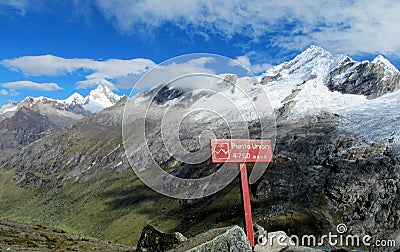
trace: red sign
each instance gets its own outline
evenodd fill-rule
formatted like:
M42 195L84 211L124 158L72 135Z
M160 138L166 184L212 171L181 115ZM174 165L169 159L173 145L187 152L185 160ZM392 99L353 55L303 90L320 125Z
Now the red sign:
M238 162L236 163L257 162L272 162L272 149L270 140L260 140L238 139L211 139L211 143L212 163Z

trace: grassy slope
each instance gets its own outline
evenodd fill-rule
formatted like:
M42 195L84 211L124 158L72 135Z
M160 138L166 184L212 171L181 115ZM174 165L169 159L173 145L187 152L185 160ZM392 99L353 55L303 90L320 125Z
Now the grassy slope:
M38 223L58 227L75 234L81 234L101 239L132 245L136 245L142 229L147 224L152 224L161 230L170 231L176 230L190 236L212 228L232 224L240 224L241 212L240 194L237 186L233 185L213 196L192 205L183 207L179 204L179 200L166 197L159 194L146 187L135 175L131 170L120 173L108 171L103 171L96 181L90 180L84 183L76 183L70 180L62 187L48 189L20 188L12 181L13 171L0 171L0 218L24 221L28 223Z
M67 231L77 234L83 234L102 239L115 241L133 245L135 244L144 225L148 223L161 225L160 229L175 225L173 221L167 219L163 216L157 215L152 216L152 212L159 207L177 208L178 204L169 199L162 199L163 197L144 187L130 171L123 173L108 174L109 176L101 176L99 181L90 181L80 184L69 181L63 188L41 189L22 189L13 184L11 171L1 171L1 205L5 206L0 213L1 218L25 221L29 223L41 223L59 227Z
M135 246L143 228L147 224L151 224L164 231L178 231L189 237L193 236L211 229L236 224L242 225L242 206L238 179L234 180L228 187L214 195L188 205L182 206L177 199L168 198L153 191L144 185L131 170L119 173L114 171L104 170L96 178L83 183L78 183L71 179L61 187L49 188L20 188L13 181L14 172L0 170L0 219L18 220L33 224L41 224L58 227L68 232L123 244ZM284 230L291 233L296 230L317 230L321 228L321 224L317 223L315 217L307 210L303 212L296 212L293 217L282 216L266 220L262 217L272 202L253 200L254 220L264 226L270 231L279 230Z

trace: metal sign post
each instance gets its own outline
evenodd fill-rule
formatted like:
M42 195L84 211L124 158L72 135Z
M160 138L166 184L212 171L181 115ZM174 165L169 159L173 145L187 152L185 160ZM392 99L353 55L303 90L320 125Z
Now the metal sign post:
M240 171L242 198L244 207L245 227L248 239L252 247L254 247L254 235L252 217L249 186L248 183L247 168L246 163L240 163L239 168L240 166Z
M252 217L250 195L246 162L272 162L272 152L271 141L267 140L230 139L211 139L211 145L212 163L223 163L230 162L239 163L241 185L242 197L244 208L245 227L248 239L252 247L254 247L254 235Z

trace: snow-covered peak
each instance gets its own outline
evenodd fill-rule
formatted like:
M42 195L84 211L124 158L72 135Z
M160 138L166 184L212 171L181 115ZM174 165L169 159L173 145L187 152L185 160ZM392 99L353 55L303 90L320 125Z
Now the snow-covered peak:
M84 100L83 107L93 113L99 111L103 109L111 106L118 102L121 98L121 96L119 96L114 93L105 85L100 85L95 89L91 91L90 91L89 95L84 98Z
M4 104L4 105L0 107L0 121L4 121L3 120L10 117L14 115L18 109L18 104L14 102L10 101Z
M312 45L307 49L297 56L292 60L281 64L268 70L264 75L271 80L284 79L288 77L292 78L292 77L303 82L307 81L309 79L317 79L322 81L325 76L329 73L331 66L333 62L337 61L337 57L332 55L331 53L325 50L321 47Z
M394 75L399 73L399 70L388 60L383 56L382 55L378 55L371 63L373 63L381 66L388 72Z
M307 62L316 58L328 58L332 57L332 54L321 47L319 46L311 45L311 46L297 56L291 61L300 61Z
M101 100L105 102L106 102L110 101L114 103L118 101L121 97L112 92L106 85L99 85L96 89L92 90L86 98L86 99Z
M68 106L81 105L85 104L84 103L84 99L86 99L80 94L76 92L74 93L66 99L62 101Z
M307 74L311 74L318 75L325 74L326 71L329 70L329 67L332 61L332 54L321 47L317 46L311 46L303 52L297 56L291 61L288 63L287 67L289 67L291 73L300 72Z
M33 97L29 96L27 97L19 103L9 102L0 107L0 115L3 114L17 111L21 107L31 108L39 104L46 104L51 106L56 109L65 110L71 107L78 105L82 106L86 110L92 113L98 112L103 109L111 106L118 102L121 98L121 97L112 92L107 86L103 85L99 85L96 89L92 90L85 98L77 92L74 93L64 100L60 99L55 99L42 96L37 97Z
M12 101L8 101L8 102L4 104L4 105L0 107L0 114L2 114L10 112L15 112L18 108L18 103Z

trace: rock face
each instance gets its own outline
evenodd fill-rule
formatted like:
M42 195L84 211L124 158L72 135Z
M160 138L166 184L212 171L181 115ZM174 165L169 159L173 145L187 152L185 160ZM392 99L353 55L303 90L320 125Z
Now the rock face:
M64 127L73 123L82 118L82 116L66 111L63 114L45 104L38 104L38 106L32 107L22 107L12 116L0 122L0 150L5 149L18 149L31 143Z
M1 131L1 137L2 141L0 144L0 149L11 148L16 148L33 142L47 134L55 127L44 116L39 113L26 108L22 108L12 117L0 123Z
M230 251L241 252L281 252L285 251L302 252L318 252L325 251L320 249L300 246L296 245L284 231L277 231L268 233L266 239L262 241L263 244L258 243L252 248L243 229L238 226L234 226L209 230L189 239L182 239L183 236L179 233L169 234L162 232L149 225L143 229L141 238L138 243L137 250L138 252L157 251L161 252L165 251L172 252L198 252L215 251L226 252ZM349 251L345 249L332 249L332 251ZM255 229L263 230L263 228L256 225ZM261 241L255 235L256 243Z
M173 252L182 252L186 251L191 252L219 251L228 251L247 252L251 252L252 249L246 235L243 230L243 229L238 226L226 227L228 228L213 229L206 232L190 239L182 243L175 248L168 251Z
M278 136L275 154L275 161L269 167L264 177L258 184L256 192L258 198L267 199L272 203L271 210L265 213L267 217L277 216L292 211L314 207L320 208L322 212L332 212L341 216L341 221L347 224L351 233L369 234L375 236L385 235L386 230L395 230L400 227L398 222L400 218L398 210L400 205L400 199L398 193L400 182L400 161L398 156L392 156L386 152L387 142L371 144L358 139L342 129L340 119L332 115L323 115L313 120L278 124Z
M387 66L388 62L381 56L376 58L373 62L364 62L360 63L352 61L348 56L337 68L332 71L328 78L327 85L331 91L338 91L345 94L361 94L367 96L370 100L392 91L400 85L400 76L396 70L392 71L388 70Z
M82 115L73 113L65 110L60 110L51 104L39 103L30 106L27 104L22 104L21 106L11 117L7 118L0 122L0 150L9 149L19 149L37 140L77 121L82 118Z

